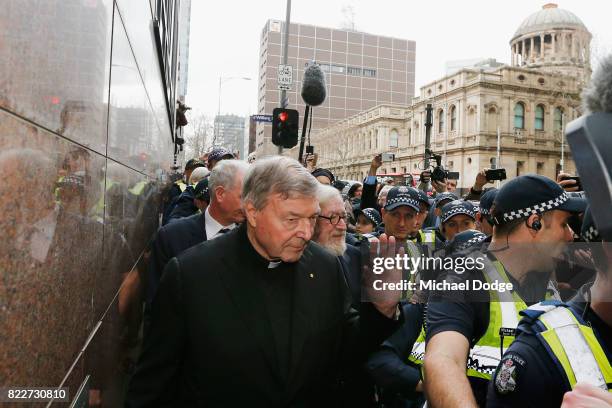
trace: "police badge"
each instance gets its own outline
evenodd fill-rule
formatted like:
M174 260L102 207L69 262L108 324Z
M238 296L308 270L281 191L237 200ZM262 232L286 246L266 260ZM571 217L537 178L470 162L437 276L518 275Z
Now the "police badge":
M501 394L506 394L515 390L516 386L516 367L512 358L508 358L502 363L497 372L495 376L495 386L497 391Z

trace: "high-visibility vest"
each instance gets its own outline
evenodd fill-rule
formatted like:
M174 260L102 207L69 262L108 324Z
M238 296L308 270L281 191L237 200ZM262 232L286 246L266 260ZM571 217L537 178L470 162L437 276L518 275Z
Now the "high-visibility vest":
M177 180L174 184L178 186L181 192L184 192L187 186L187 184L182 180Z
M522 314L530 318L534 322L541 322L542 327L535 324L532 326L538 337L545 345L548 352L553 360L561 370L573 390L576 383L586 383L611 392L612 382L612 367L602 347L590 326L584 323L581 317L576 315L574 311L565 304L560 302L542 302L528 308Z
M467 363L467 376L475 377L490 380L498 365L504 352L514 340L514 335L505 335L502 340L500 329L506 329L510 332L515 331L518 325L521 311L528 307L515 290L510 292L490 291L489 314L489 322L485 333L470 350ZM492 261L485 257L485 271L484 275L487 282L491 283L496 281L506 283L510 282L504 267L499 261Z
M467 376L490 380L498 365L504 352L514 340L514 333L518 325L521 311L527 309L527 305L520 297L515 290L507 292L490 291L489 316L489 322L485 333L469 351L467 363ZM485 257L484 277L487 282L510 282L504 267L498 260L492 262ZM415 343L408 360L417 365L422 365L425 357L425 332L423 328ZM547 294L547 298L557 298L558 294L552 291Z
M141 195L143 192L147 183L147 181L141 181L137 183L132 187L128 190L128 191L134 195Z
M91 216L95 221L102 222L104 221L105 203L105 197L107 192L116 185L120 183L110 180L106 182L105 194L102 195L97 202L91 209ZM100 183L102 187L104 184L104 179Z
M436 241L436 234L434 230L429 230L425 231L423 230L419 230L419 235L418 242L423 243L430 243L435 245Z

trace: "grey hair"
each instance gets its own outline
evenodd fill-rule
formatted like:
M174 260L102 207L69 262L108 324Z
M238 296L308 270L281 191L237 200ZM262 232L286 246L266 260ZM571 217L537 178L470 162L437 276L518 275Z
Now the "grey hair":
M317 198L321 207L325 206L334 199L337 199L342 202L342 197L339 191L335 188L331 186L321 184L318 189L317 194Z
M390 185L384 185L380 190L377 198L380 199L384 193L388 194L388 191L392 189L394 187Z
M296 196L316 197L319 182L311 175L309 171L296 160L282 156L273 156L258 160L252 164L244 180L242 195L242 203L251 202L256 209L260 210L264 208L269 197L274 194L280 194L285 198Z
M584 90L582 94L583 108L585 114L596 113L612 113L612 54L611 54L602 59L599 67L593 75L590 83Z
M237 174L243 175L248 171L249 166L246 162L239 160L222 160L216 164L209 177L209 188L211 199L215 197L215 191L217 187L221 186L227 189L231 189L237 186L235 184Z
M199 167L195 169L194 169L188 181L190 185L194 185L196 184L210 174L210 170L209 170L205 167Z

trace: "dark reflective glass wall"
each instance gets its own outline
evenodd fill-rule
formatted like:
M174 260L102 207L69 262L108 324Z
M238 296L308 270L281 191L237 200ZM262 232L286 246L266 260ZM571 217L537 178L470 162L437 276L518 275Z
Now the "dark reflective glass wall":
M154 36L151 0L10 0L2 3L0 19L0 232L0 386L69 386L71 400L86 376L91 376L87 396L91 407L120 407L124 391L138 352L147 246L158 225L160 194L172 161L173 150L170 118Z

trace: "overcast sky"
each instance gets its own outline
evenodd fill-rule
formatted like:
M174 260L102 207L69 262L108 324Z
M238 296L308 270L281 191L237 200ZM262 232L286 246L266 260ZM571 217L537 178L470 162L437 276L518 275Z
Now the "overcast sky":
M292 0L291 21L340 29L347 21L342 8L353 7L355 28L360 31L416 41L416 76L415 95L419 94L420 86L444 76L446 60L491 57L505 63L510 63L510 39L523 20L540 9L547 1L521 0L471 0L463 1L441 0ZM284 20L286 0L192 0L190 51L187 103L196 110L212 115L216 114L218 107L218 91L219 77L242 76L251 77L252 81L234 80L223 83L221 98L222 113L232 113L244 116L256 113L259 42L261 31L268 18ZM612 2L608 0L559 0L559 7L569 10L580 18L592 34L595 56L612 52L612 37L611 20Z

